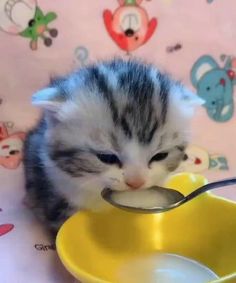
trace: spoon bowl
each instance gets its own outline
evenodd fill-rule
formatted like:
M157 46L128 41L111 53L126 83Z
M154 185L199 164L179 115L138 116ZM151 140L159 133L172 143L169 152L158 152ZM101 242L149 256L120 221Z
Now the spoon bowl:
M145 190L130 192L132 191L114 191L107 188L102 191L102 198L112 205L118 208L128 211L133 212L146 213L158 213L167 211L175 208L183 204L192 200L201 194L211 190L236 184L236 178L227 179L218 181L203 185L192 192L186 196L177 190L172 188L172 189L155 186L148 188ZM144 200L149 194L149 199L148 204L145 204ZM127 197L130 198L127 203Z
M123 210L133 212L137 212L146 214L151 213L156 213L166 211L171 209L184 199L184 195L177 190L164 188L162 187L154 186L140 192L128 192L112 191L111 189L107 188L102 191L102 198L112 205ZM153 201L147 206L142 203L142 198L145 197L145 194L149 194L157 200L160 198L162 199L162 203L157 201L154 205ZM135 206L129 205L122 196L125 198L131 196L132 198L132 195L136 195L137 198L140 198L140 203Z

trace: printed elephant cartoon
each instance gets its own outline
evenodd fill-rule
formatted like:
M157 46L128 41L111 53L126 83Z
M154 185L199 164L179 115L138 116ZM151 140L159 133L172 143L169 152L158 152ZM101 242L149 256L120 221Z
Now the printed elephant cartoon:
M120 6L112 13L110 10L105 10L103 14L104 22L107 30L110 36L116 43L120 48L128 52L132 51L144 44L150 39L154 32L157 26L157 19L153 17L150 21L148 15L145 9L140 6L140 5L143 0L118 0Z
M52 38L57 36L58 32L56 29L48 27L48 24L56 19L57 15L55 13L51 12L44 14L42 10L37 6L36 0L0 0L0 30L12 35L17 35L31 39L30 40L30 48L33 50L37 50L38 40L40 37L44 42L45 46L50 46L52 43Z
M197 93L205 102L203 105L206 109L208 116L212 119L218 122L225 122L231 119L233 115L234 109L233 89L236 82L236 75L232 68L232 63L234 59L228 57L226 61L225 65L222 69L218 64L210 55L205 55L200 57L193 66L191 72L191 79L193 86L197 89Z

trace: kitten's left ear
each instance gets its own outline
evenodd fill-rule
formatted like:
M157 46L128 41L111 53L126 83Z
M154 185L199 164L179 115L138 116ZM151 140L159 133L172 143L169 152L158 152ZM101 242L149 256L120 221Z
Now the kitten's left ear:
M60 108L62 104L64 101L63 97L60 93L58 89L55 87L49 87L38 91L32 96L32 104L36 106L50 111L57 112Z

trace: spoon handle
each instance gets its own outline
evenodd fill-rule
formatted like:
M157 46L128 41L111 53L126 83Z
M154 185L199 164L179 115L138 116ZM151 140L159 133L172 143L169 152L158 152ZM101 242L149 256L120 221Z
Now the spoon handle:
M194 191L185 197L184 202L186 202L205 192L209 190L215 189L217 188L221 188L227 186L233 185L236 184L236 178L229 178L231 179L227 179L210 183L203 186Z

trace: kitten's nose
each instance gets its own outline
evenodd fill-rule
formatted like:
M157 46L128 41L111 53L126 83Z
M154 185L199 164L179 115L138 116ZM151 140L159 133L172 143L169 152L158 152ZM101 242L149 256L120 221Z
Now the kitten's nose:
M137 178L133 178L135 179L129 179L125 181L126 185L131 189L134 190L138 189L144 185L145 181L143 179Z

